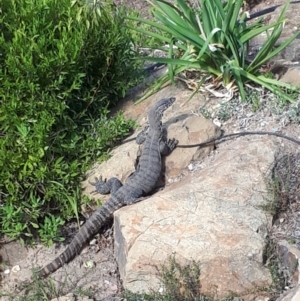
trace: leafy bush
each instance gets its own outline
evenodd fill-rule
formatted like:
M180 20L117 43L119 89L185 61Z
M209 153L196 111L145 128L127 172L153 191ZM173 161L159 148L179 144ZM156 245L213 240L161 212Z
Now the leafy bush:
M261 18L249 26L245 21L247 14L243 14L239 21L239 14L243 4L243 0L229 0L225 2L221 0L201 0L199 4L200 10L194 10L183 0L176 0L175 5L161 0L153 1L147 0L154 9L153 14L156 20L152 21L140 18L130 17L130 19L152 26L162 31L163 35L137 26L131 28L160 40L169 46L164 48L169 58L146 58L150 61L168 63L168 74L162 77L158 85L141 99L145 98L169 81L174 81L174 76L183 71L190 68L203 70L215 77L217 82L222 81L224 86L230 90L236 84L244 101L246 96L244 89L245 82L253 82L263 86L289 101L294 101L291 96L282 92L281 87L294 90L291 85L269 78L260 73L261 66L276 55L299 35L299 31L274 50L274 46L282 31L285 23L284 15L290 2L288 0L277 22L264 26ZM268 38L266 42L258 52L252 62L247 61L247 50L250 39L264 32L268 32ZM175 46L178 50L174 51Z
M62 223L62 219L67 219L78 214L78 203L80 199L80 182L83 173L91 162L100 157L122 136L128 134L134 122L125 122L120 114L114 119L107 119L108 106L116 103L119 98L124 95L127 89L138 81L137 64L133 59L135 55L131 49L131 34L124 26L125 11L115 9L108 0L87 5L84 1L70 0L0 0L1 5L0 26L1 30L0 43L0 192L0 232L16 238L22 234L31 237L34 233L33 229L42 236L42 240L48 241L57 234L53 230ZM59 213L60 218L50 217Z

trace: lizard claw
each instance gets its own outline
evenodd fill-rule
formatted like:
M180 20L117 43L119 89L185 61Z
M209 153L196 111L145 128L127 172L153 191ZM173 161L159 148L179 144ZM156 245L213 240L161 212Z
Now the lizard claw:
M90 181L88 181L88 183L94 186L101 184L103 184L101 185L105 184L107 179L106 178L103 180L102 181L102 176L98 177L100 178L96 177L94 178L95 182L94 183Z
M103 194L108 194L110 190L108 185L107 187L107 181L106 177L103 181L102 176L98 177L100 178L95 177L95 182L88 182L92 185L95 186L95 190L90 192L92 193L90 194L96 194L98 193Z
M168 147L170 150L170 151L174 150L177 145L179 141L177 139L173 138L174 139L169 139L167 142Z

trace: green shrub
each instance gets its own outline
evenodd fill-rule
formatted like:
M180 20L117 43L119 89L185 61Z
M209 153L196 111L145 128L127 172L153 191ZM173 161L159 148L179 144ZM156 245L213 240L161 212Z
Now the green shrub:
M77 209L80 199L80 181L84 172L92 160L98 159L122 136L128 134L133 125L132 121L126 123L120 114L114 119L107 119L108 106L116 103L129 87L138 82L137 62L132 60L135 54L131 49L131 34L124 26L125 11L113 9L110 1L101 1L102 6L95 4L86 5L84 1L68 0L0 0L1 6L0 25L1 29L0 42L0 191L0 232L18 238L21 234L32 237L35 229L46 241L57 234L47 230L61 225L63 220L79 214ZM59 213L60 219L50 217Z
M246 14L239 16L244 0L199 0L197 10L191 8L185 0L176 0L174 5L163 0L146 0L153 8L154 21L134 17L130 17L130 19L155 28L161 32L150 31L141 26L136 26L131 28L153 38L158 39L168 47L163 47L169 58L147 58L147 60L168 64L168 74L162 76L157 85L139 101L144 99L157 90L169 81L173 82L175 75L188 69L195 69L202 70L209 74L214 76L214 81L217 85L220 81L227 90L235 91L237 87L244 101L246 97L244 86L250 82L260 85L277 94L287 101L294 101L293 97L283 92L282 89L295 90L293 86L271 78L262 74L260 70L263 65L287 46L299 35L299 30L278 47L274 48L275 44L280 36L286 20L284 16L289 4L288 0L283 7L282 12L275 23L268 25L264 25L261 18L251 24L245 24ZM249 41L263 32L267 32L268 38L251 62L247 61L247 53Z

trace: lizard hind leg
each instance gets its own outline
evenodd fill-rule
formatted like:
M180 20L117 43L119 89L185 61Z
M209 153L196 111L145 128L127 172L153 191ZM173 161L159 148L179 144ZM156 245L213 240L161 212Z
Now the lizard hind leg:
M124 198L124 202L126 205L130 205L138 202L144 199L144 197L142 197L144 193L142 189L140 188L135 188L133 189L132 189L130 194L126 195Z

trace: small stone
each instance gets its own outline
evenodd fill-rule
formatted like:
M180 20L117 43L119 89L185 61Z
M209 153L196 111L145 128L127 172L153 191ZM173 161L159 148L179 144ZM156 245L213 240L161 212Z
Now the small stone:
M91 245L95 245L97 242L97 240L95 238L91 240L89 244Z
M90 251L89 250L88 248L84 248L81 252L81 254L85 254Z
M112 285L111 287L110 285L110 290L115 291L119 290L118 289L118 286L116 285Z
M11 271L15 273L20 271L21 270L19 265L16 265L12 267Z
M173 178L169 178L168 181L168 183L173 183L174 181L174 179Z
M10 273L10 269L6 269L5 271L4 269L4 274L6 274L6 275Z
M194 165L192 163L188 165L188 168L191 172L194 168Z
M214 119L213 122L216 126L221 127L222 124L221 123L218 119Z
M163 293L164 292L164 288L162 287L160 287L158 291L159 293Z
M283 223L285 219L283 218L281 218L279 219L280 223Z
M90 269L94 267L95 265L95 263L91 260L87 260L89 261L84 262L84 264L83 264L85 268L89 268Z

